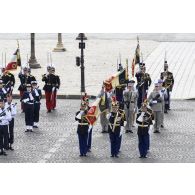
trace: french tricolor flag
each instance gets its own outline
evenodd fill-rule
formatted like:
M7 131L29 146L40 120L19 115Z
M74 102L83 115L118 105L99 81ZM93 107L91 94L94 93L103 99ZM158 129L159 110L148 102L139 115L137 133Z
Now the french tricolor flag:
M16 70L17 68L17 66L21 66L21 63L20 52L19 48L17 48L11 59L11 61L7 64L6 69L7 70Z

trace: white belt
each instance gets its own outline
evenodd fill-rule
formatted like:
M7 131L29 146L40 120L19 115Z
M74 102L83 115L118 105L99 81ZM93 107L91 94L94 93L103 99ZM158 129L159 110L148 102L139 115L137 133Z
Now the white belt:
M79 123L79 125L88 125L88 123Z
M148 127L148 125L137 125L140 127Z
M0 123L0 126L5 126L9 125L9 123L5 124Z

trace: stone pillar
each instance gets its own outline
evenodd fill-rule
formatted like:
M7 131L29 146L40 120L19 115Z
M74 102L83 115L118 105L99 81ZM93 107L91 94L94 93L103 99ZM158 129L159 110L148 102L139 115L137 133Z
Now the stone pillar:
M53 52L62 52L66 51L66 50L63 45L62 40L62 33L58 33L58 41L56 46L57 47L53 49Z
M35 55L35 33L31 33L31 55L29 60L29 64L30 68L34 69L39 68L41 68L40 64L37 62Z

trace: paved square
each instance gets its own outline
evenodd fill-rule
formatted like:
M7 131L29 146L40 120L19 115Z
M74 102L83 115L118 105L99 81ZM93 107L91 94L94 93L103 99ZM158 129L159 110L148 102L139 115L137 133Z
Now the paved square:
M172 101L172 110L165 117L165 129L161 129L161 134L154 134L150 131L151 137L151 149L147 159L139 159L139 153L138 153L136 128L133 134L123 134L122 145L122 151L119 159L114 159L110 158L110 146L108 134L102 134L99 121L93 130L92 151L87 158L79 158L78 140L76 132L77 123L74 120L75 114L79 107L80 101L78 100L58 100L57 110L52 113L46 113L45 100L42 100L42 104L40 116L40 129L35 129L33 133L25 133L24 114L19 112L16 117L15 128L15 141L14 145L15 151L8 151L8 156L0 156L0 162L2 163L13 162L44 162L55 163L53 162L62 163L112 163L122 163L159 162L195 162L195 101Z

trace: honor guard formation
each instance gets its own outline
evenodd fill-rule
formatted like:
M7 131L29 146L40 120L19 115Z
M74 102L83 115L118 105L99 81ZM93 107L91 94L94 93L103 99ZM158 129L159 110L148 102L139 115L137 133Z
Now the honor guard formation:
M87 152L91 152L91 147L92 131L99 118L102 130L101 133L109 133L110 153L112 158L117 158L119 157L122 140L123 131L131 134L135 132L135 128L137 129L138 141L138 147L140 158L147 158L148 151L150 150L150 137L149 130L153 128L153 133L160 133L163 129L165 124L164 121L164 114L167 114L170 109L170 100L171 94L174 84L173 74L168 71L168 64L166 58L164 61L164 72L159 73L159 79L155 81L151 80L150 74L146 72L146 65L141 57L140 52L139 39L132 64L131 70L129 71L128 60L126 60L126 66L124 69L121 63L117 64L117 73L114 74L109 78L103 81L102 87L94 102L89 107L89 100L85 94L81 100L81 108L76 114L75 120L79 122L78 125L77 130L79 141L80 156L87 156ZM90 150L88 145L90 139ZM135 71L135 67L138 67L137 71ZM150 91L151 87L154 89Z
M33 132L33 128L39 128L39 114L41 106L42 92L38 85L36 78L31 74L31 70L29 67L28 63L23 66L21 66L19 51L19 47L15 53L17 56L17 60L13 63L9 64L5 67L1 67L0 88L0 155L7 155L6 150L14 150L13 146L14 140L14 118L17 112L16 107L16 103L12 103L12 95L13 89L15 85L15 76L9 71L16 69L17 66L20 66L21 69L18 75L19 81L20 79L20 84L18 88L20 97L21 107L21 112L24 113L24 117L26 126L25 132ZM42 76L42 80L45 84L43 89L45 92L46 102L46 106L49 113L56 108L56 104L57 92L60 86L60 80L59 76L55 74L55 68L51 63L47 67L47 73Z
M137 128L138 142L138 147L141 158L147 158L148 151L150 150L150 136L149 131L153 129L153 133L160 133L163 129L165 124L164 119L164 113L168 114L170 107L171 94L174 84L173 74L168 71L168 64L166 58L164 61L164 72L159 73L159 79L156 81L152 81L150 75L147 71L146 66L140 53L139 39L138 42L131 68L130 70L127 58L125 67L120 63L117 62L117 72L104 80L101 89L94 102L90 103L87 93L84 94L81 99L80 109L76 114L75 119L78 123L77 129L80 157L86 157L91 150L92 142L92 133L95 125L100 119L101 129L101 133L108 133L108 137L110 145L110 156L113 158L118 158L121 150L123 132L133 134ZM16 114L16 104L12 102L12 95L15 84L15 77L9 70L15 69L15 67L20 66L21 70L18 76L20 81L19 90L21 105L21 112L24 113L26 128L25 133L33 133L33 129L39 127L39 114L41 107L42 91L39 87L36 77L32 75L28 63L24 66L21 66L19 47L16 51L17 60L14 64L1 68L0 89L0 155L7 155L5 150L14 150L13 146L14 140L14 118ZM47 113L52 113L56 108L57 93L60 87L60 77L55 74L55 68L52 63L48 63L47 68L47 72L42 77L42 81L44 85Z

